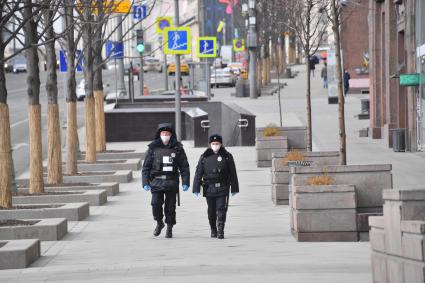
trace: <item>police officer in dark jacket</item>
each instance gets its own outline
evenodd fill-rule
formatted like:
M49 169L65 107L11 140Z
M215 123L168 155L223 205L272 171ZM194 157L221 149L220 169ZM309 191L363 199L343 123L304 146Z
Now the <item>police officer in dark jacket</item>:
M211 237L222 239L224 238L224 229L226 218L229 194L231 192L232 196L236 195L239 191L239 187L235 163L232 154L227 151L222 145L222 137L219 135L212 135L209 139L210 146L201 156L197 166L193 186L193 193L197 196L199 196L202 185L203 189L203 195L206 197L208 206L208 217L211 229Z
M185 152L181 143L177 141L177 137L171 124L160 124L154 141L148 145L148 150L145 157L142 172L142 178L143 188L147 191L151 191L152 195L152 199L151 203L154 219L158 222L154 232L154 236L160 235L161 231L165 226L163 219L165 213L165 223L167 223L166 238L172 238L172 228L176 223L176 198L179 191L179 175L181 175L182 181L182 187L183 191L188 191L190 182L190 174L188 161Z

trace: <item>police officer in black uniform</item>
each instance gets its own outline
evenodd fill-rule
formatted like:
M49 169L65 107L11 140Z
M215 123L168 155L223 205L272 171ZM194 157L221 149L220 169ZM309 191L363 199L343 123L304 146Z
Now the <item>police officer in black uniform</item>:
M143 188L147 191L151 191L152 195L151 203L154 219L158 223L154 231L154 236L160 235L161 231L165 226L163 219L165 213L165 223L167 223L166 238L172 238L172 228L176 223L176 198L179 191L179 174L181 175L182 181L182 187L183 191L188 191L190 182L190 174L188 161L182 144L177 141L177 137L171 124L160 124L154 141L148 145L148 150L145 157L142 172L142 178Z
M193 193L197 196L199 196L202 185L203 189L203 195L206 197L208 206L208 217L211 229L211 237L222 239L224 238L224 229L226 218L229 194L231 192L232 196L236 195L239 191L239 187L235 163L232 154L225 149L222 144L222 137L219 135L212 135L209 139L210 146L201 156L197 166L193 186Z

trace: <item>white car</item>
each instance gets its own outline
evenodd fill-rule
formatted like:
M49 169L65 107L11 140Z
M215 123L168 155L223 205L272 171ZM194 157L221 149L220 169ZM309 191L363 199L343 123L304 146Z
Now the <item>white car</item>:
M16 58L13 62L13 73L26 72L27 70L27 66L26 59L24 58Z
M83 101L86 95L85 90L85 81L83 78L78 84L76 88L76 93L78 102L79 101Z
M153 58L146 58L148 59L144 59L144 63L143 68L144 72L153 71L155 71L160 73L164 70L163 69L161 62L157 59Z
M233 87L236 85L237 77L232 73L230 68L225 68L221 69L212 69L211 72L211 77L210 81L211 87L215 87L213 86L219 87L220 85L224 85Z

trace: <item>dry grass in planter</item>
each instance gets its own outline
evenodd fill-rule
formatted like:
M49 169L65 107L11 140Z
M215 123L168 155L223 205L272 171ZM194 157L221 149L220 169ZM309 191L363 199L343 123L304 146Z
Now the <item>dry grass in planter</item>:
M280 130L277 126L273 124L268 124L270 125L267 125L263 132L263 136L266 137L272 137L279 136L280 134Z
M315 176L309 177L307 181L307 185L313 186L328 185L335 185L336 183L335 179L330 176L326 175L318 175L320 176Z
M283 165L288 166L288 163L291 161L305 161L305 157L304 153L303 153L298 150L292 150L294 151L290 151L282 161Z

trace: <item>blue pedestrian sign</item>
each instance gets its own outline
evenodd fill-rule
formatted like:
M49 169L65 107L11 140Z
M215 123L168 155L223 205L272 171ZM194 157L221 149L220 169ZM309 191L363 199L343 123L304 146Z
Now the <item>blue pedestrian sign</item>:
M68 65L66 55L66 51L62 50L60 50L59 53L59 65L60 72L67 72L68 68ZM81 50L77 50L76 53L76 59L77 63L76 67L76 71L79 72L83 71L82 64L83 66L83 59L82 52Z
M108 58L117 59L121 59L123 58L124 50L124 45L122 41L107 41L106 44L106 57Z
M147 16L147 9L146 5L134 5L133 8L133 19L136 20L142 20L146 18Z
M198 37L197 52L197 56L200 58L213 58L217 57L217 41L216 37L200 37L199 39Z
M177 54L181 55L184 54L191 54L191 35L190 28L186 27L173 27L171 28L165 28L164 31L165 39L164 37L165 43L165 53L170 55L173 54Z

